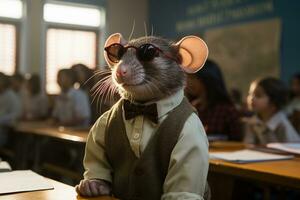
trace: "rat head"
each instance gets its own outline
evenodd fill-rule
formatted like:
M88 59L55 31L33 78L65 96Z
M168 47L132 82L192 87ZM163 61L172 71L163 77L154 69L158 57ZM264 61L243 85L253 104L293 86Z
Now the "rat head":
M182 38L179 42L173 43L167 40L153 36L147 37L143 37L129 41L124 40L121 34L117 33L110 36L106 41L104 55L106 60L112 71L112 75L113 81L116 85L121 96L124 98L142 102L162 99L174 93L183 87L185 82L185 72L189 73L193 73L199 70L203 65L208 55L208 50L206 45L203 40L195 36L190 36Z

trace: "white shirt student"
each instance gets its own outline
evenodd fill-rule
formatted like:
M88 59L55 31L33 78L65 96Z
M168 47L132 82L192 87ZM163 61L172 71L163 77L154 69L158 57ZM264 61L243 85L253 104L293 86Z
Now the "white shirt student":
M245 131L245 136L244 141L245 143L260 144L265 144L273 142L300 142L300 137L294 128L290 123L285 115L282 111L280 111L275 114L266 122L261 121L257 116L254 116L244 121L246 122Z
M35 95L31 95L27 94L24 99L24 115L25 119L32 120L36 119L40 119L44 117L48 114L48 99L46 95L41 93Z
M10 89L5 89L4 91L0 93L0 146L3 146L6 142L7 141L7 137L6 133L7 131L6 126L10 126L16 123L16 122L20 117L22 113L21 103L20 100L14 91Z
M86 94L81 90L73 88L70 88L66 93L62 93L56 98L54 108L52 115L53 117L63 124L66 123L66 125L87 126L89 125L91 116L91 112L88 98ZM68 123L75 120L80 119L80 124L70 124Z
M20 100L17 95L14 91L10 89L7 89L0 93L0 126L9 125L13 125L21 115L22 113L22 108Z

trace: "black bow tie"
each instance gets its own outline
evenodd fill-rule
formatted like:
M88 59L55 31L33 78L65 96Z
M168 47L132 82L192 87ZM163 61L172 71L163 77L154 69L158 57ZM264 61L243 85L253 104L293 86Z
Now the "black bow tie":
M124 100L124 107L125 115L125 119L128 120L140 115L144 115L145 116L153 122L156 123L158 123L158 118L157 107L155 103L154 104L146 105L138 105L134 104L127 100Z

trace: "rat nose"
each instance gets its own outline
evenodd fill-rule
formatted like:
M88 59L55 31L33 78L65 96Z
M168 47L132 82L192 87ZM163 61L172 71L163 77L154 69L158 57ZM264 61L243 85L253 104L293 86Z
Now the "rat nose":
M118 77L122 77L126 76L127 72L127 67L123 66L119 66L116 71L116 76Z

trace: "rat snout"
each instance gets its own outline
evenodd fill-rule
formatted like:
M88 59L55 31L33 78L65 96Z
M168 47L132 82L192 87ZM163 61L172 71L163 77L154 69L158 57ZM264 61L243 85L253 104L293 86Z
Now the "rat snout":
M118 67L116 71L116 76L118 77L122 77L126 76L128 70L127 67L126 67L122 65Z
M118 65L115 71L116 82L117 81L119 83L124 83L129 80L131 75L130 70L130 69L127 65L121 64L119 65Z

